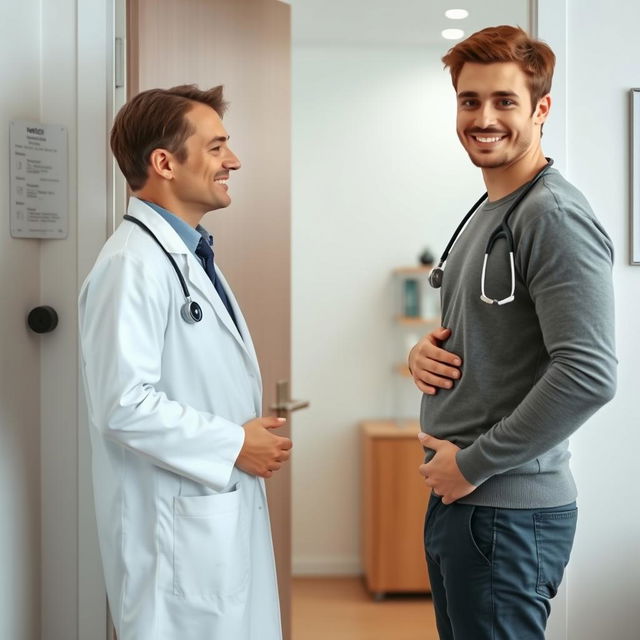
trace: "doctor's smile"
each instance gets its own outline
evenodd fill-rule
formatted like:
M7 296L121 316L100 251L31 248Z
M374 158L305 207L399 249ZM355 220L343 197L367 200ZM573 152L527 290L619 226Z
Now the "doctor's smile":
M217 184L225 188L225 190L228 190L228 186L227 184L229 176L226 176L221 178L217 178L213 181Z

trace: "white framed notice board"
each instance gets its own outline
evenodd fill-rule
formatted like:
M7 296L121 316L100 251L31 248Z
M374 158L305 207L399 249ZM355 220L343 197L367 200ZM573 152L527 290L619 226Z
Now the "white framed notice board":
M55 239L66 238L68 231L68 154L67 131L63 125L46 124L21 121L11 121L10 126L10 196L11 200L10 213L11 236L15 238L34 238Z

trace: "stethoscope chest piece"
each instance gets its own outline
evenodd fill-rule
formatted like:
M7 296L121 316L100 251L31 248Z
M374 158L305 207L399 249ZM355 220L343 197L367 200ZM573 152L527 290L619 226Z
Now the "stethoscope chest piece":
M181 311L181 315L184 320L189 324L194 324L199 322L203 319L203 314L201 306L197 303L188 298L184 305L182 306Z
M428 281L431 287L436 289L441 288L444 274L444 270L441 264L431 270L428 277Z

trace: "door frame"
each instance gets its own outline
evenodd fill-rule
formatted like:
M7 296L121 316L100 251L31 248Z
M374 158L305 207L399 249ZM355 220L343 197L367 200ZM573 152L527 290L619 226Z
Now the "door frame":
M112 111L115 4L123 0L77 0L77 208L78 212L77 229L77 287L78 291L107 237L109 225L109 204L113 201L109 151L106 143L112 117ZM78 418L77 422L78 470L78 607L77 638L84 640L104 640L107 636L107 616L106 595L98 543L91 474L91 457L87 408L81 383L81 377L78 373ZM96 185L104 185L104 189L96 193ZM105 16L102 22L96 16Z

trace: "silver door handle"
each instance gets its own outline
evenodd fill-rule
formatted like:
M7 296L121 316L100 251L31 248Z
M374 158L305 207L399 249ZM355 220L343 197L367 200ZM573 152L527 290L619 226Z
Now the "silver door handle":
M306 408L311 404L307 401L291 401L289 402L272 404L270 407L271 410L278 411L287 412L291 412Z
M278 414L283 413L290 413L307 407L310 405L309 401L298 401L290 399L289 380L281 380L276 382L276 402L269 407L271 411L276 411Z

